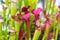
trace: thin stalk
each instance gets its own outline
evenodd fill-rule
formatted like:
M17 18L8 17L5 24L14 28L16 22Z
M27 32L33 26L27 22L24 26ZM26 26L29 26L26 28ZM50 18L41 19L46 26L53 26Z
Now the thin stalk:
M19 22L16 22L15 24L16 36L16 40L18 40L19 30L20 26Z
M5 2L8 7L9 4L9 0L6 0Z
M9 40L15 40L15 36L17 35L11 36L10 34Z
M46 11L50 10L51 6L51 4L52 0L50 0L50 2L47 1L49 0L46 0Z
M18 0L18 10L21 10L22 4L22 0Z
M49 6L48 5L48 0L46 0L46 11L47 11Z
M35 32L32 40L38 40L39 37L41 33L41 30L35 30Z
M27 29L26 27L27 31L27 40L29 40L31 38L30 31L30 22L28 21L26 21L26 23Z
M54 17L53 22L52 26L53 24L53 30L55 34L55 32L57 22L55 18Z
M35 0L31 1L33 0L28 0L29 5L31 6L30 9L31 10L36 8L38 1L39 0Z
M53 1L52 10L52 14L50 15L53 15L55 7L55 4L56 0Z
M16 22L15 24L16 36L16 40L18 40L19 36L20 26L22 22Z
M49 32L49 28L46 27L42 40L45 40L46 38L46 36Z
M24 22L24 30L26 33L26 22ZM27 34L25 37L25 40L27 40Z
M49 9L51 8L52 2L51 4L52 0L50 0L50 4Z
M3 26L1 22L0 25L0 40L2 40L2 35L3 37L2 30L2 26Z
M6 29L3 34L4 34L4 38L7 39L7 27L6 20L7 20L6 17L6 6L5 8L3 4L3 17L4 21L3 26L6 27ZM5 34L5 32L6 32L6 33Z
M24 0L24 5L26 6L30 5L28 3L28 0Z
M16 7L12 2L11 4L11 15L10 13L11 16L16 14L16 10L17 12ZM13 27L15 26L15 22L11 17L10 26Z
M57 40L58 36L58 30L59 30L57 25L56 30L55 40Z
M11 15L10 13L11 16L16 14L16 10L17 12L15 4L11 3ZM10 17L11 22L10 20L10 25L11 27L15 27L15 21L11 18ZM10 36L9 40L15 40L16 35L13 35L13 37L10 33Z

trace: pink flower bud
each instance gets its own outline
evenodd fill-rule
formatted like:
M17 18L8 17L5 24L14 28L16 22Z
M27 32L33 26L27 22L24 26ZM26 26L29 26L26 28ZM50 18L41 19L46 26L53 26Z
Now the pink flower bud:
M32 12L35 16L35 22L39 17L39 15L42 10L42 8L36 8L38 9L33 9Z
M19 37L23 37L24 36L24 32L25 31L21 30L19 32Z
M26 13L28 14L23 15L22 20L23 18L26 22L29 18L30 16L30 13Z
M26 8L29 9L31 7L29 6Z
M26 9L28 8L24 7L22 8L22 12L24 12L28 10Z
M60 5L58 7L60 10Z

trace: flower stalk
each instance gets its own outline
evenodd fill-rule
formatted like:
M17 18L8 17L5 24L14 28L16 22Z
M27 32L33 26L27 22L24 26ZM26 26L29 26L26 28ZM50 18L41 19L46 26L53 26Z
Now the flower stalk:
M14 18L13 20L11 16L15 15L17 10L16 11L16 7L12 2L11 4L11 9L10 20L11 20L10 23L10 27L15 29L15 23ZM16 35L15 33L12 37L13 32L11 32L9 40L15 40Z
M35 32L32 40L38 40L39 37L41 33L41 30L35 30Z
M42 40L46 40L46 36L49 32L49 30L52 24L52 19L51 18L47 18L46 22L45 25L46 23L46 28L44 32L44 34Z
M35 21L35 25L37 26L35 28L38 27L37 31L36 29L33 37L33 40L38 40L39 37L41 33L41 30L40 30L41 29L39 24L40 24L39 21L37 22L38 19L39 19L39 14L40 14L40 12L43 10L41 8L35 9L32 12L34 14L34 21ZM36 23L38 23L38 25ZM40 28L40 29L39 28ZM39 30L38 29L39 29Z
M0 19L0 40L3 40L2 36L3 37L2 31L3 21L4 20Z
M21 10L22 4L22 0L18 0L18 10Z
M22 18L23 18L24 21L25 19L26 24L27 36L26 35L27 39L27 40L31 39L30 30L30 20L29 22L30 13L25 14Z
M57 24L56 31L55 40L57 40L59 31L60 29L59 30L60 26L59 23L60 25L60 12L58 12L57 19Z

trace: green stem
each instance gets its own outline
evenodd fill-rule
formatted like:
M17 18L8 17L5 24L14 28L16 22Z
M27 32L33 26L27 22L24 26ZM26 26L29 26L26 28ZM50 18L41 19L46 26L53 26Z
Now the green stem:
M45 40L46 38L46 36L49 32L49 28L46 27L46 29L43 36L42 40Z
M55 0L51 8L52 8L52 12L51 14L53 17L53 15L55 8L55 4L56 0Z
M46 0L46 9L47 11L49 6L48 5L48 0Z
M52 4L52 0L50 0L50 2L49 6L50 4L49 9L50 9Z
M55 32L57 22L55 18L54 17L53 22L52 26L53 24L53 30L55 34Z
M4 21L3 26L6 27L6 31L5 29L4 31L3 35L4 33L4 38L7 39L7 33L8 35L7 30L7 18L5 17L7 17L6 13L6 9L4 7L3 12L3 17Z
M26 23L27 29L26 27L27 31L27 39L29 40L30 37L31 39L30 30L30 22L28 22Z
M46 0L46 11L50 10L51 6L51 4L52 0L50 0L50 2L47 1L49 0ZM49 4L48 5L48 3L49 3Z
M27 34L26 32L27 35L26 36L27 40L29 40L31 38L30 29L30 20L28 19L24 21L26 22L26 28Z
M2 39L2 23L0 23L0 40Z
M29 5L31 6L30 9L31 10L35 8L36 8L36 6L38 2L38 0L35 0L31 1L33 0L28 0Z
M15 24L16 36L16 40L18 40L20 28L20 26L22 22L16 22Z
M24 5L27 6L28 6L28 0L24 0Z
M11 16L16 14L17 9L16 11L16 5L12 4L11 5ZM15 22L11 17L10 26L13 27L15 26Z
M9 40L15 40L15 37L16 35L11 36L10 34Z
M55 40L57 40L58 36L58 30L59 30L57 25L56 30Z
M7 0L5 1L6 5L9 5L9 0Z
M33 40L38 40L39 37L41 33L41 30L35 30L34 37L33 35Z
M31 39L30 30L31 29L27 29L27 40Z
M22 0L18 0L18 10L21 10L22 2Z

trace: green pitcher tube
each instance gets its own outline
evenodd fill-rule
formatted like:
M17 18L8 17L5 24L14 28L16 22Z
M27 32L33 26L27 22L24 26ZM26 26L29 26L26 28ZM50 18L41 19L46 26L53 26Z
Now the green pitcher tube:
M11 4L11 14L10 15L12 16L16 14L17 10L16 9L16 5L12 3ZM10 26L13 27L15 26L15 22L11 17Z
M9 0L5 0L6 5L8 6L9 4Z
M33 35L33 40L38 40L39 37L41 33L41 30L35 30L34 37Z
M11 3L11 11L10 16L12 16L16 14L17 10L16 9L16 5L13 3ZM13 28L15 27L15 20L11 18L13 17L10 17L10 18L10 27ZM9 38L9 40L15 40L16 34L12 34L14 33L12 31ZM15 31L15 30L14 29L14 31Z
M24 0L24 5L27 6L29 5L28 0Z
M0 21L1 19L0 24L0 40L2 40L2 36L3 36L2 32L3 20L1 18Z
M55 36L55 40L59 39L58 38L58 32L59 28L58 30L59 25L57 25L56 28Z
M38 1L39 0L35 0L31 1L33 0L28 0L29 6L31 6L30 9L31 10L35 8L36 8Z
M45 40L46 38L46 36L49 32L49 28L46 27L45 32L44 30L44 34L42 40Z
M17 0L18 2L18 10L21 10L22 4L22 0Z
M17 22L16 20L15 24L16 36L16 40L18 40L19 36L20 26L22 22L23 21Z

